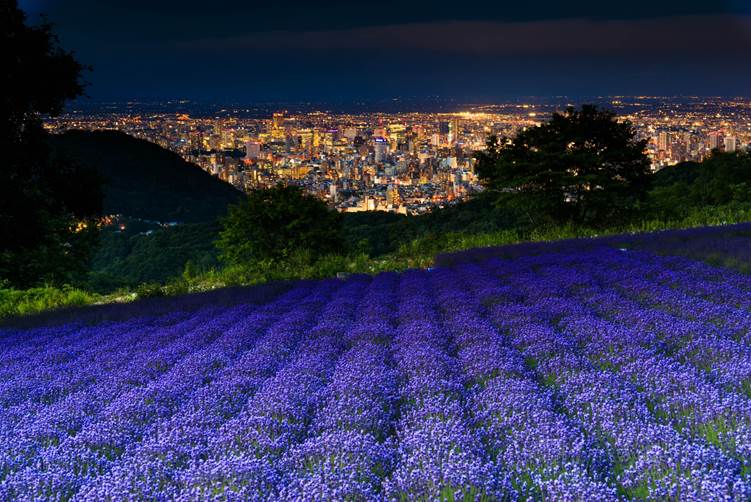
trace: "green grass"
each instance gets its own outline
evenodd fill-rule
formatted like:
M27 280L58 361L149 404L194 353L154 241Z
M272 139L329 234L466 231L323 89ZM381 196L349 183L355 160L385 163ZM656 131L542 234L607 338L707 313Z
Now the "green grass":
M24 315L65 307L80 306L92 304L98 299L98 295L70 287L57 288L53 287L39 287L25 290L7 289L0 289L0 318L11 316Z
M679 220L644 220L634 224L603 229L595 229L568 224L531 230L516 229L480 232L446 232L426 235L401 243L395 251L384 255L373 257L366 254L332 255L313 260L303 251L282 262L264 262L252 267L236 266L218 267L196 272L189 266L183 274L163 283L153 282L141 284L136 287L121 289L106 295L67 286L60 288L45 286L26 290L0 289L0 318L31 314L59 308L93 304L119 302L158 296L170 296L212 290L225 287L254 285L274 281L327 278L343 274L374 274L382 272L431 267L437 255L476 248L505 246L526 242L548 242L573 238L587 238L628 233L638 233L736 223L751 221L751 208L726 206L702 208ZM705 260L732 267L732 260L709 255ZM735 268L744 271L740 266Z

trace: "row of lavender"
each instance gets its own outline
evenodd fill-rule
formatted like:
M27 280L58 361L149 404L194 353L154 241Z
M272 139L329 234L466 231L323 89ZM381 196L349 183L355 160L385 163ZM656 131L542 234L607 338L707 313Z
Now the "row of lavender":
M687 260L597 247L585 252L558 252L507 260L493 259L452 268L299 284L268 304L204 309L86 327L73 325L0 333L0 500L442 500L598 499L750 500L751 491L751 278Z
M733 268L745 273L751 272L751 223L722 225L670 230L560 240L551 242L526 242L512 245L478 248L438 255L435 261L437 266L444 267L467 263L480 263L494 258L513 259L535 255L555 253L588 252L604 247L647 251L660 255L678 255L720 266Z

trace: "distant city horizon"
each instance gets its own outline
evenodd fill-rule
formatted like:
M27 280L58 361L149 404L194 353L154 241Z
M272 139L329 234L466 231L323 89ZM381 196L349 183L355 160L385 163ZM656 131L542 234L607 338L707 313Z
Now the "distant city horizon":
M489 135L511 137L524 128L540 124L568 105L591 103L613 110L621 120L630 120L639 139L647 140L647 152L654 171L682 162L703 160L715 150L730 152L746 150L751 143L751 98L731 97L598 96L576 99L561 96L481 104L435 100L421 101L395 100L322 107L321 102L291 103L257 103L253 105L209 104L186 100L109 102L73 110L46 123L53 133L71 129L118 130L162 146L243 191L273 186L279 182L298 185L343 213L376 210L408 214L420 214L462 201L484 190L475 170L475 152L482 150Z
M672 102L685 104L702 100L725 102L732 100L751 100L751 93L747 95L679 95L631 95L619 94L579 95L531 95L505 98L482 100L436 96L396 96L384 98L340 99L236 100L195 99L183 97L137 97L118 99L102 99L80 98L67 104L65 113L75 113L80 111L109 113L116 111L121 113L131 110L174 112L191 110L195 113L230 113L253 112L264 114L282 110L293 112L303 112L324 111L340 113L364 113L421 111L426 112L444 112L461 111L473 107L533 104L559 106L561 110L568 106L579 106L583 104L595 104L607 108L613 101L638 102Z

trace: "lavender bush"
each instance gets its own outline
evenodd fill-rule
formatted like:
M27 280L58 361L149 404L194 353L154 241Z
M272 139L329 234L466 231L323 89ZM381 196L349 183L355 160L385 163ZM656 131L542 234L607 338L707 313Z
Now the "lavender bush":
M663 255L655 243L649 250L588 241L560 245L517 255L483 253L441 269L295 284L266 298L152 311L93 324L66 316L60 324L0 329L0 500L751 500L751 277L684 256Z

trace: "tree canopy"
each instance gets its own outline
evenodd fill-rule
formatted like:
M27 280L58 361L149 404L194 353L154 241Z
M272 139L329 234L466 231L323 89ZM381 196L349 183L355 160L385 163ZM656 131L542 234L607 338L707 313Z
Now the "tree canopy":
M42 282L64 282L82 270L91 251L96 227L86 220L100 212L102 200L101 183L95 172L80 167L52 150L42 123L43 117L60 114L66 101L83 94L82 66L72 55L61 48L49 24L32 27L27 25L25 16L15 1L5 1L0 8L2 47L0 58L3 70L3 96L0 100L0 149L3 153L3 162L0 171L0 278L20 287Z
M649 187L650 163L645 153L646 141L637 139L634 128L627 122L619 122L613 112L600 109L593 105L584 105L578 110L571 107L562 113L555 113L549 121L539 126L524 129L512 138L489 137L486 150L477 153L477 172L486 187L526 213L533 224L568 221L593 225L605 225L619 222L638 208Z
M343 244L340 214L328 208L323 201L305 194L299 187L279 185L269 189L261 189L250 192L247 198L239 204L231 205L217 243L220 253L220 258L227 263L239 265L254 265L267 261L283 261L300 252L306 252L314 259L321 256L342 251Z

